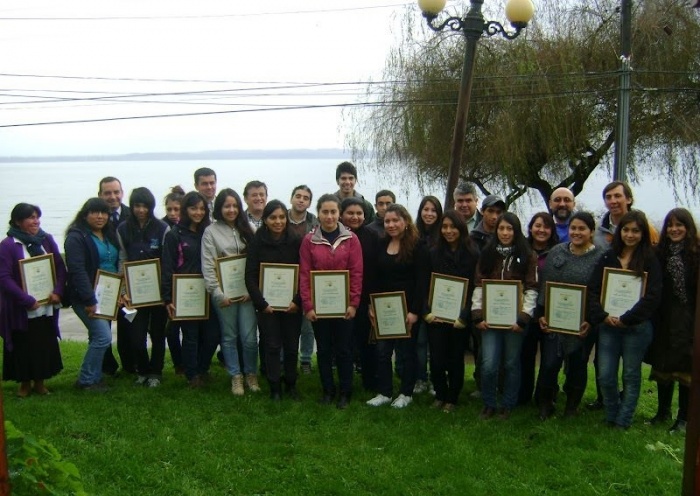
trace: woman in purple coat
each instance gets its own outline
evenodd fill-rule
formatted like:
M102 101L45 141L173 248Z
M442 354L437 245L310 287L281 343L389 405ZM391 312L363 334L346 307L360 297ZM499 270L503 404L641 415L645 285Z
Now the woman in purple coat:
M4 339L3 374L4 380L13 380L21 384L16 395L26 398L32 391L41 395L50 394L43 381L58 374L63 367L58 341L60 334L58 326L58 315L66 277L66 268L53 237L40 229L41 209L37 206L20 202L12 209L7 236L0 244L0 334ZM51 253L54 262L56 279L52 292L46 296L49 301L42 305L23 289L19 260Z

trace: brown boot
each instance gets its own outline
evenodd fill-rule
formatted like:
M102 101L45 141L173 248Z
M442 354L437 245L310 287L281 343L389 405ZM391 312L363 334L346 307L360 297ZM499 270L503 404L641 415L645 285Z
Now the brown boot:
M20 386L17 392L17 397L24 398L30 395L31 391L31 381L24 381L20 383Z
M44 383L44 380L35 380L34 382L34 386L33 388L34 392L40 395L46 395L50 394L50 392L46 387Z

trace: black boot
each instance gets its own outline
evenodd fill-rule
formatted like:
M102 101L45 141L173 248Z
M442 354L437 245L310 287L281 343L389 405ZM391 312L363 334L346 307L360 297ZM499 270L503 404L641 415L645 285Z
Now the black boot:
M281 399L281 389L280 384L281 383L277 382L270 381L270 399L273 401L280 401Z
M657 382L657 390L658 402L656 415L647 421L648 424L653 425L661 423L666 423L671 417L671 407L674 388L674 382L666 383Z
M297 389L296 386L295 382L287 382L285 383L286 387L286 393L291 399L295 401L299 401L301 399Z
M564 415L567 417L573 417L578 415L578 408L581 402L585 390L578 388L571 388L567 393L567 398Z
M541 387L539 390L539 418L543 421L547 419L553 414L555 410L553 401L555 392L552 388Z

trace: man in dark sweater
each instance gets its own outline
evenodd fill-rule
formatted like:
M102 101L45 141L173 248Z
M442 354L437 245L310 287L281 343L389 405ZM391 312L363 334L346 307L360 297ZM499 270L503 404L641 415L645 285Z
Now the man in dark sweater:
M476 227L470 232L470 236L477 245L481 252L490 239L494 236L498 219L503 212L507 210L504 200L499 195L488 195L483 201L481 211L482 219Z

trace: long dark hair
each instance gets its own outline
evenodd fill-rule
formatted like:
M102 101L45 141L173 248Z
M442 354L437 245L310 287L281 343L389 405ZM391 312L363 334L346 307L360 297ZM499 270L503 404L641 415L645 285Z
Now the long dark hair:
M108 215L111 213L111 209L107 203L102 198L94 197L89 199L85 202L69 225L66 231L66 235L72 229L77 229L88 232L91 231L86 219L89 213L100 212ZM114 223L108 221L102 231L103 236L112 244L116 246L118 245L113 224Z
M245 214L242 206L242 202L240 197L235 190L229 188L225 188L217 194L214 203L212 217L218 222L225 222L221 212L222 208L228 197L232 197L237 203L239 212L234 222L234 226L239 232L247 245L253 238L254 234Z
M127 216L126 222L127 236L129 241L134 239L139 235L140 229L139 221L137 219L133 211L136 204L143 204L147 206L148 210L148 217L141 235L144 239L148 237L146 230L146 226L148 226L155 217L154 210L155 212L156 201L154 196L148 188L144 187L139 187L132 190L129 199L129 206L132 211L131 215Z
M394 203L388 207L385 213L385 220L387 214L394 213L404 220L406 224L406 228L403 234L400 238L399 249L397 261L404 262L411 260L416 245L419 240L419 235L416 227L407 209L402 205ZM387 241L390 241L390 237L386 236Z
M532 227L538 219L541 219L545 226L549 228L551 232L551 236L547 242L546 248L549 249L559 243L559 238L553 218L551 214L547 212L538 212L533 215L528 225L527 232L527 240L530 246L533 247L534 240L531 233Z
M447 219L451 220L456 229L458 230L460 235L458 241L458 251L461 249L465 250L471 253L476 253L474 243L468 233L468 227L462 216L455 209L447 209L440 218L438 228L441 229L444 220ZM450 250L451 248L445 239L444 236L440 235L437 240L437 246L442 250Z
M190 191L182 199L179 225L189 230L192 221L187 211L189 207L195 206L202 201L205 211L204 217L197 227L197 231L200 235L210 223L209 216L209 207L204 197L198 191Z
M424 196L419 205L415 223L420 237L427 240L429 244L435 243L440 237L440 226L443 215L443 210L439 199L431 195ZM437 215L436 222L431 226L426 225L422 219L422 210L428 202L432 203L434 205Z
M263 210L261 217L262 222L262 226L257 230L262 232L268 233L269 230L265 221L275 210L280 209L285 213L285 218L287 217L288 211L285 204L281 200L273 199L267 203ZM289 224L288 219L285 225L285 229L281 236L283 236L290 231L288 228Z
M499 242L497 232L501 223L505 222L513 226L514 236L512 257L515 262L513 265L517 272L523 274L527 271L528 265L532 251L529 244L522 231L522 227L519 218L514 214L510 212L505 212L497 219L496 229L493 235L482 251L479 261L481 274L490 274L495 268L497 260L499 256L497 249Z
M647 262L653 255L653 250L651 242L649 224L645 214L639 210L632 210L624 214L620 220L612 240L612 248L617 256L621 256L625 245L622 239L622 233L623 227L632 222L636 223L642 234L640 242L635 248L627 268L642 276Z
M686 229L686 236L683 242L683 249L682 253L683 259L690 274L695 274L697 270L699 260L700 249L699 245L698 232L694 219L690 211L684 208L673 208L666 216L664 220L659 243L657 249L661 259L665 262L670 255L670 247L672 243L667 236L667 230L672 219L684 225Z

